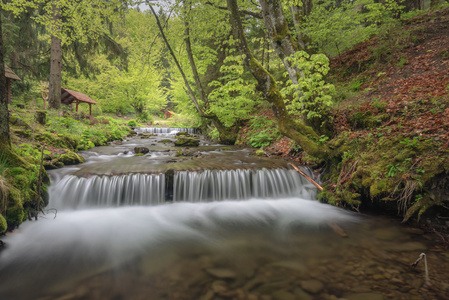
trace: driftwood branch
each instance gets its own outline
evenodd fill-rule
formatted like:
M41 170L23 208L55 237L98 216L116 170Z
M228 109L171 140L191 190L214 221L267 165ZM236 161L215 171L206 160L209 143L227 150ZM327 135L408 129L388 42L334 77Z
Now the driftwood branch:
M289 163L294 169L304 177L310 182L314 185L321 191L323 191L323 187L322 187L309 176L306 174L299 168L291 163Z

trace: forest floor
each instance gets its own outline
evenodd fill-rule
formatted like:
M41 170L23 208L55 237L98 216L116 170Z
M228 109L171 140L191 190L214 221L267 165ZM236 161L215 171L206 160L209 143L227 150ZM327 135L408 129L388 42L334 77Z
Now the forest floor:
M336 205L350 207L356 210L375 210L397 214L407 220L412 216L420 218L429 215L440 224L434 226L443 231L447 230L449 194L449 37L449 7L440 10L428 12L407 20L401 20L400 24L338 56L331 59L330 81L337 87L337 102L333 110L334 119L332 127L333 135L326 144L333 149L339 149L343 154L342 161L336 166L321 166L325 174L322 179L327 192L323 193L322 199ZM304 164L311 163L310 158L295 149L288 138L282 137L264 150L271 155L280 155Z

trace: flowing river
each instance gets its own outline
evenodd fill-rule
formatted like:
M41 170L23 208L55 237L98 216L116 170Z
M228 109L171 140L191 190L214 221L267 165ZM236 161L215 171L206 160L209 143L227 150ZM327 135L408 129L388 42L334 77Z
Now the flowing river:
M235 150L219 145L209 145L203 140L199 147L177 148L166 138L175 141L175 133L181 129L146 129L137 131L144 134L115 145L95 148L83 153L87 163L51 171L50 203L48 212L37 221L27 222L4 239L8 246L0 255L0 300L38 299L43 300L107 299L194 300L226 299L247 300L339 299L356 300L407 299L449 299L448 251L436 244L439 236L403 226L394 220L357 214L317 202L315 188L280 159L254 157L249 150ZM134 147L147 147L151 152L135 157ZM426 253L416 267L410 267L422 253Z

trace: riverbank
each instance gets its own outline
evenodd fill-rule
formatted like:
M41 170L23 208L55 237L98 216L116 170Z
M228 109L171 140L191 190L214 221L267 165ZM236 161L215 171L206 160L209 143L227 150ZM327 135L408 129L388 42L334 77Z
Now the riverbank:
M321 201L359 211L369 211L401 217L405 222L411 218L432 230L448 232L449 206L449 56L448 52L449 46L449 7L435 11L426 12L413 18L402 20L394 27L356 47L331 59L331 72L328 79L336 86L331 126L327 129L331 134L320 138L320 142L332 149L334 155L339 158L324 162L305 155L297 145L277 132L273 114L269 111L261 111L258 117L265 120L262 126L250 122L241 130L240 143L260 147L269 155L277 155L311 166L321 173L325 190L320 196ZM448 240L446 234L443 243Z
M12 146L10 155L0 154L0 199L1 205L0 226L0 233L18 227L24 220L34 218L39 210L43 210L48 203L47 186L50 182L46 170L59 168L65 165L71 165L84 162L83 157L76 152L96 146L104 145L116 140L122 140L124 136L133 132L125 121L108 117L93 118L85 115L68 112L40 111L10 108L10 130Z

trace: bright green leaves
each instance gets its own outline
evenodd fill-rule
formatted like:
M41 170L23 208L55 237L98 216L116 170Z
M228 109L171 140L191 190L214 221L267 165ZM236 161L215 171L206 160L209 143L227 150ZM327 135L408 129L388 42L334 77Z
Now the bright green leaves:
M326 83L324 77L329 71L329 59L323 54L318 54L310 55L303 51L298 51L291 57L285 58L291 63L293 67L301 71L301 76L298 77L298 84L291 84L291 80L289 85L281 91L286 99L292 96L292 100L287 104L287 109L293 113L300 113L307 116L308 119L318 118L322 117L332 104L332 99L331 95L335 88L332 84Z
M215 114L216 114L225 127L232 127L237 121L248 118L254 107L256 101L258 97L255 91L255 82L244 79L244 67L240 56L228 56L225 60L223 65L220 70L223 75L218 80L212 81L209 85L215 88L209 95L209 100L211 105L210 110Z

